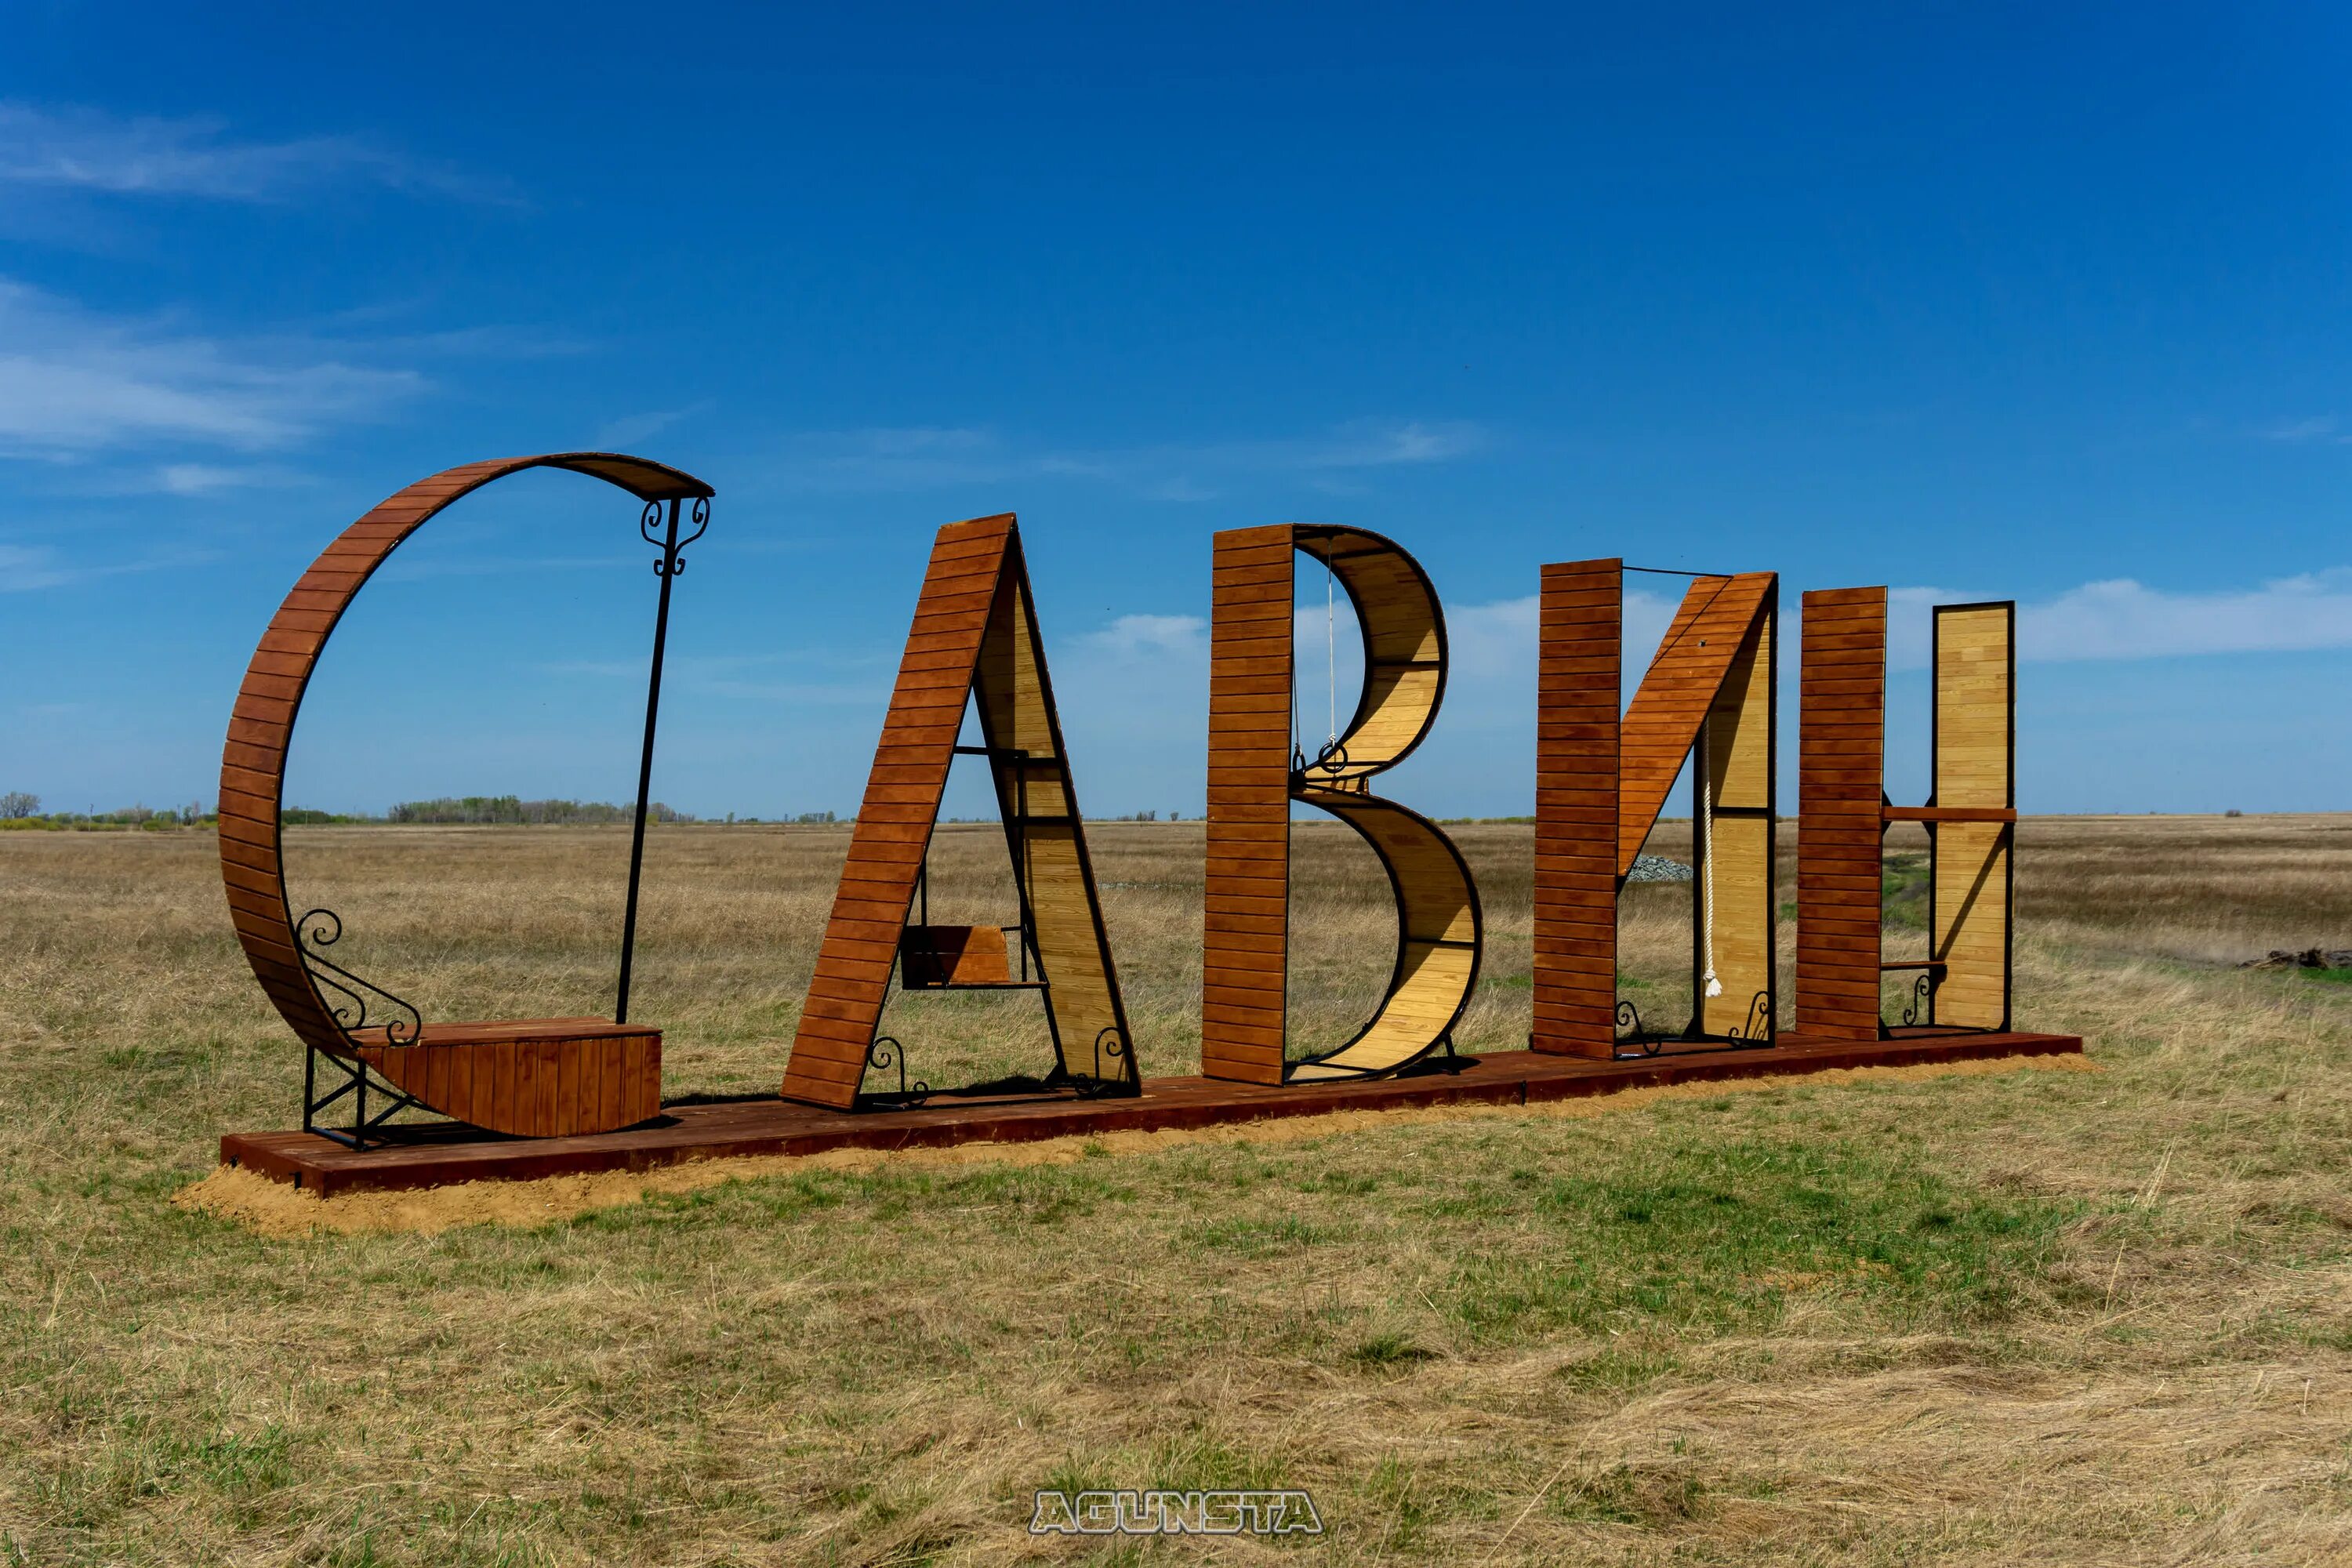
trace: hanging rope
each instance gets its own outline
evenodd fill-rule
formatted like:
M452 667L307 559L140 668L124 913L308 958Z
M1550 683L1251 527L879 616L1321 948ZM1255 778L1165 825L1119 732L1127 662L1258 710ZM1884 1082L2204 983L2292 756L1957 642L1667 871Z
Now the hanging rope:
M1327 595L1327 673L1328 709L1328 730L1326 745L1326 755L1337 746L1338 738L1336 721L1336 635L1334 578L1328 556L1325 557Z
M1299 673L1296 652L1296 606L1294 602L1293 608L1291 676L1291 690L1289 696L1291 750L1291 767L1294 773L1303 773L1307 764L1300 742L1298 688Z
M1712 820L1711 737L1711 716L1701 723L1697 750L1697 765L1694 771L1694 786L1697 798L1700 823L1701 925L1704 994L1710 998L1721 995L1724 988L1716 973L1713 945L1714 909L1714 850Z

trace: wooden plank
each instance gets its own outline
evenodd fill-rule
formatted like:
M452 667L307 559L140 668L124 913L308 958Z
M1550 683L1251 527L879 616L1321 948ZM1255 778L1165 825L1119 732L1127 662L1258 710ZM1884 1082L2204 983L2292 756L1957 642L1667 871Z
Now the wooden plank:
M1803 595L1800 731L1799 933L1796 966L1796 1027L1807 1034L1844 1040L1876 1039L1878 1032L1884 710L1885 705L1885 589L1811 590Z
M1218 532L1213 540L1207 846L1203 884L1203 1000L1200 1061L1203 1074L1277 1084L1284 1072L1284 1042L1248 1019L1284 1016L1287 924L1278 920L1235 931L1227 921L1233 913L1287 908L1288 767L1295 533L1286 525ZM1237 995L1253 999L1241 1008L1216 999ZM1246 714L1249 723L1220 724L1222 717Z
M1612 559L1549 564L1540 569L1538 634L1547 653L1538 668L1537 852L1534 868L1532 972L1535 1025L1528 1042L1537 1052L1599 1058L1613 1056L1615 1029L1616 907L1622 579L1622 562ZM1551 657L1550 650L1566 645L1594 651L1573 659Z

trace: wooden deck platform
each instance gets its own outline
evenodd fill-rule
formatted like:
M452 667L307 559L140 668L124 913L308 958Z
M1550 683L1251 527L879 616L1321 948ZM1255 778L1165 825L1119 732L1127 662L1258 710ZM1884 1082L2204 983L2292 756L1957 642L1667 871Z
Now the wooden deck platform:
M1775 1046L1606 1061L1520 1051L1488 1052L1454 1072L1434 1070L1388 1079L1263 1086L1197 1078L1147 1079L1140 1097L1102 1100L937 1095L919 1110L841 1112L769 1097L669 1103L655 1120L619 1132L534 1139L502 1138L459 1126L421 1130L414 1142L360 1152L299 1131L230 1134L222 1139L222 1161L330 1196L342 1193L652 1168L703 1159L810 1154L838 1148L897 1149L1204 1126L1348 1110L1466 1104L1511 1105L1602 1094L1648 1085L1803 1074L1838 1068L2080 1053L2084 1043L2075 1037L1911 1029L1882 1041L1811 1041L1790 1035Z

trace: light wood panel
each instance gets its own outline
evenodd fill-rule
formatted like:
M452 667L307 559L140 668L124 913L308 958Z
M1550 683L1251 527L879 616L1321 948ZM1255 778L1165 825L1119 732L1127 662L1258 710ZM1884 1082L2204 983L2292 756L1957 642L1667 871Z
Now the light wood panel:
M1777 769L1775 765L1777 587L1769 583L1706 714L1701 785L1710 791L1712 826L1701 852L1699 872L1712 882L1712 932L1699 931L1700 966L1710 944L1721 994L1698 994L1699 1024L1703 1032L1722 1037L1761 1038L1771 1034L1776 994L1775 960L1777 909L1773 894Z
M1802 598L1800 742L1799 925L1796 972L1796 1025L1800 1032L1832 1040L1875 1039L1879 1035L1886 593L1883 586L1807 592Z
M1140 1081L1106 934L1014 518L1007 514L946 525L939 532L784 1079L784 1097L842 1109L855 1108L968 701L974 708L1013 860L1014 879L1034 931L1056 1073Z
M1619 731L1622 683L1622 562L1607 559L1545 565L1540 584L1533 939L1533 1021L1529 1044L1535 1051L1607 1059L1615 1053Z
M1935 806L2013 812L2013 603L1937 606L1934 642ZM2011 1005L2011 912L2013 826L2005 822L1945 821L1933 826L1930 952L1946 965L1933 994L1936 1023L1996 1029L2009 1028Z
M609 1047L564 1045L551 1037L545 1051L500 1045L478 1069L467 1054L478 1047L463 1031L528 1026L427 1025L434 1047L401 1043L399 1029L366 1043L347 1031L307 963L285 886L280 833L286 763L299 708L316 662L352 601L384 560L415 531L459 498L512 473L540 467L580 472L614 485L644 503L708 499L715 492L700 480L664 465L618 453L563 453L485 461L453 468L406 487L370 510L330 543L288 594L258 643L237 696L225 741L218 809L221 868L234 930L256 978L298 1039L344 1060L366 1060L386 1079L436 1111L498 1131L519 1131L552 1119L571 1131L610 1131L645 1117L646 1092L658 1098L658 1032L649 1055L634 1045L621 1051L635 1071L651 1071L650 1089L614 1097L581 1098L579 1058ZM572 1095L557 1097L566 1059L572 1060Z

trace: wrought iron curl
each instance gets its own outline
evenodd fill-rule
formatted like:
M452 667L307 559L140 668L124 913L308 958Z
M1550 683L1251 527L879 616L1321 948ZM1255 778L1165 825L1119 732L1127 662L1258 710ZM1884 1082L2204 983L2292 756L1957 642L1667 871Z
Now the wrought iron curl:
M1751 1043L1769 1042L1772 1037L1771 996L1769 991L1759 991L1753 996L1744 1022L1728 1029L1725 1037L1733 1042Z
M1915 978L1910 988L1911 995L1908 1004L1901 1013L1901 1025L1905 1026L1916 1026L1927 1011L1932 997L1933 983L1933 972L1922 970Z
M340 1029L349 1037L370 1028L382 1029L387 1047L414 1045L422 1030L421 1013L414 1005L387 989L363 978L327 958L321 951L341 941L344 924L332 910L319 906L307 911L295 921L298 953L312 980L347 999L348 1005L331 1005L331 1015ZM380 998L395 1011L394 1016L371 1024L369 996Z
M1616 1005L1615 1024L1621 1034L1616 1043L1618 1047L1614 1054L1621 1057L1627 1054L1625 1047L1630 1047L1641 1056L1653 1057L1660 1053L1663 1041L1645 1033L1636 1005L1632 1000L1622 1000Z
M1105 1026L1097 1034L1094 1042L1093 1075L1090 1080L1073 1080L1080 1098L1092 1099L1119 1093L1127 1079L1118 1070L1118 1063L1131 1060L1131 1047L1118 1025ZM1106 1058L1111 1063L1111 1074L1105 1074Z
M929 1083L919 1079L909 1086L904 1059L905 1047L893 1037L877 1037L869 1047L866 1059L867 1067L886 1070L897 1068L898 1086L895 1098L907 1106L919 1105L930 1093Z
M658 500L646 502L640 516L640 536L664 552L652 566L657 576L673 578L683 573L687 564L683 555L684 548L698 540L707 531L709 516L709 498L695 498L690 513L692 530L673 541L664 513L665 503Z

